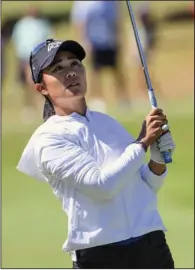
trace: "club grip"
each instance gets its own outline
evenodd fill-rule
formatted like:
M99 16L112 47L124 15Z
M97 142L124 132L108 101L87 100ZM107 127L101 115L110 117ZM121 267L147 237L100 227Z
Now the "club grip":
M165 151L167 152L162 152L163 157L164 161L166 164L171 163L172 163L172 161L171 152L169 151ZM163 131L164 131L166 132L164 133L169 132L169 126L167 125L163 125L165 126L162 126Z
M157 102L155 96L154 91L151 87L151 89L148 89L148 91L150 102L153 108L157 107ZM172 161L171 152L169 151L165 151L167 152L162 152L163 157L165 164L172 163ZM169 129L168 125L165 125L161 128L163 128L163 131L168 131Z
M165 151L167 152L162 152L163 157L164 161L166 164L171 163L172 163L172 159L170 151Z

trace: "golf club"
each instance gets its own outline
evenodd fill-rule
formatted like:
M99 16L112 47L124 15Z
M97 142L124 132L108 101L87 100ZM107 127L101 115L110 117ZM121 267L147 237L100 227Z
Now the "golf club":
M157 102L152 85L148 70L147 65L143 51L140 39L134 16L132 7L130 1L131 0L127 0L127 5L133 29L134 34L136 41L137 46L139 53L140 59L142 64L143 70L145 77L146 82L148 89L148 93L150 102L153 108L156 108L157 106ZM166 151L168 152L162 152L163 157L166 164L172 162L172 159L170 151ZM165 125L162 127L163 131L168 131L169 128L168 125Z

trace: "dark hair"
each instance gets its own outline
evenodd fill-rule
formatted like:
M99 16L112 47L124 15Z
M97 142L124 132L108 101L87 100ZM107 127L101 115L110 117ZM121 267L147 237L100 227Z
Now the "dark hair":
M50 116L51 117L53 115L55 115L55 111L52 103L50 99L46 96L44 96L45 98L45 103L43 109L43 118L44 122L48 120Z
M48 96L44 96L43 94L43 96L45 99L45 101L43 109L43 118L44 122L48 120L50 116L51 117L53 115L55 115L55 111L52 103ZM39 76L39 78L40 82L44 83L42 72L41 72Z

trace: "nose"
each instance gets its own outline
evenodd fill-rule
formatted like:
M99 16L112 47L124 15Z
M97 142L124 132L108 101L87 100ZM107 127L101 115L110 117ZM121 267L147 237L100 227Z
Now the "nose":
M69 72L66 76L66 78L68 78L76 76L76 72L73 71Z

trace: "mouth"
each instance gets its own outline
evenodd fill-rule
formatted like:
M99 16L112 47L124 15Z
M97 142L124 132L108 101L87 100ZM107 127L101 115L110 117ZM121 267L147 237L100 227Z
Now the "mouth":
M80 86L80 83L76 82L69 84L66 88L68 89L69 88L77 86Z

